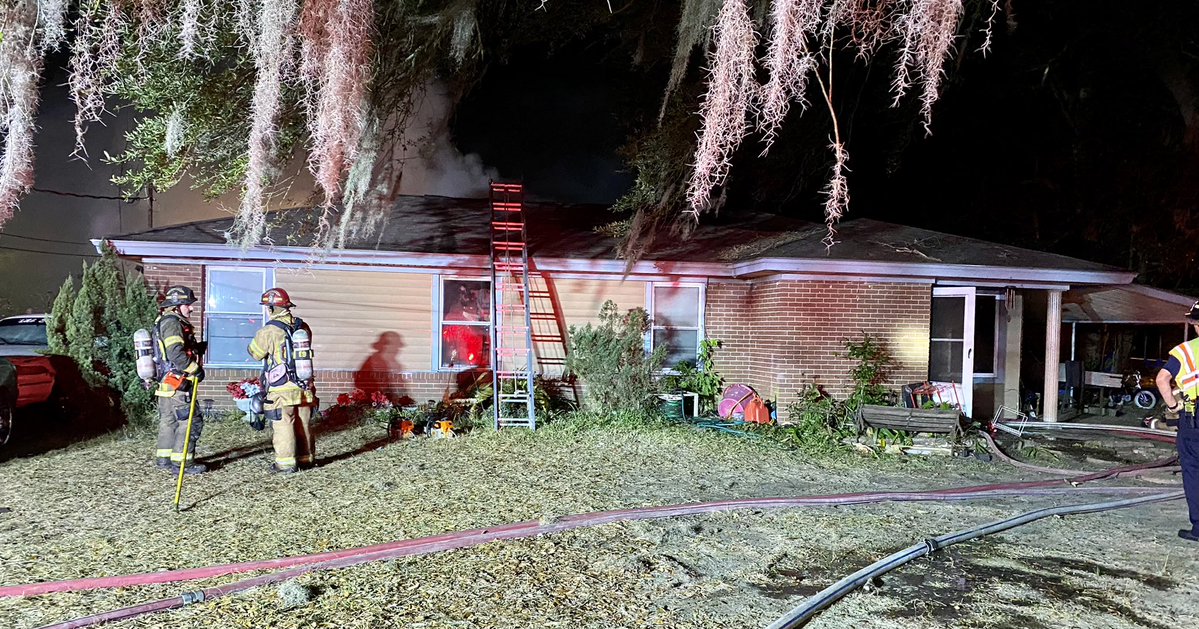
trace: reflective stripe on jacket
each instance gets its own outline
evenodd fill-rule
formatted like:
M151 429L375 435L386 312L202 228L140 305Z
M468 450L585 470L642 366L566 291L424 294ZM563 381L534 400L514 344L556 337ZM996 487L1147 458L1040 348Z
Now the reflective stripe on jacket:
M268 368L285 361L288 333L274 325L266 325L259 330L249 344L248 353L256 360L263 360L268 358ZM265 409L272 410L285 406L308 405L315 401L315 393L311 385L307 390L291 380L280 385L268 387ZM295 319L290 311L284 310L270 317L289 326L294 325Z
M1170 352L1170 356L1178 360L1180 367L1175 379L1186 400L1185 407L1187 411L1194 412L1196 400L1199 399L1199 337L1175 346Z
M174 310L163 312L154 323L157 334L158 352L165 364L162 376L165 380L167 370L174 370L189 375L195 375L200 369L198 353L198 344L194 335L194 329L190 322ZM162 397L173 397L177 392L160 381L154 395Z

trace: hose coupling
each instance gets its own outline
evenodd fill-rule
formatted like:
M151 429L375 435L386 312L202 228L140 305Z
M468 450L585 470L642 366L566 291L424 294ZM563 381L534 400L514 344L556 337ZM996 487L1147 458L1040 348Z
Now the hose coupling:
M182 594L182 601L185 606L191 604L200 603L205 600L205 593L201 590L194 591L189 591Z

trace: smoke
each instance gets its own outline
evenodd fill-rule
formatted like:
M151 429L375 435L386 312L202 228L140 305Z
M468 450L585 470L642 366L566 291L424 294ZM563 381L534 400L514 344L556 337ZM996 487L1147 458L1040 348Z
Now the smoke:
M434 195L467 198L486 197L489 180L500 178L496 169L486 166L478 154L463 154L455 147L449 127L453 105L444 85L435 83L428 86L421 102L404 134L403 145L404 149L400 158L403 163L403 175L400 186L400 194L419 195Z

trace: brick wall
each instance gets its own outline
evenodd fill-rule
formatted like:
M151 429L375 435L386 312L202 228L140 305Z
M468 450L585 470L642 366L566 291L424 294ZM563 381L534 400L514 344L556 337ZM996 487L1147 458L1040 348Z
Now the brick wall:
M748 382L753 378L752 352L754 340L751 293L751 284L744 282L731 283L709 283L706 292L705 325L705 337L722 340L722 346L714 355L720 371L727 383Z
M931 289L928 285L821 281L767 281L744 284L713 283L709 286L706 320L706 336L726 341L716 356L717 363L727 382L747 382L766 397L777 399L784 405L794 398L795 393L804 383L815 382L836 397L845 397L852 387L849 373L855 362L845 357L845 341L862 339L863 332L881 338L897 361L889 382L895 386L927 378Z
M440 400L448 394L469 388L475 381L478 372L408 372L404 373L351 371L347 370L316 370L316 388L323 409L334 405L338 395L360 388L368 392L381 391L388 393L394 399L408 398L404 403L421 403L431 400ZM199 397L201 401L208 399L212 400L212 408L219 410L230 410L236 408L233 399L226 389L228 383L260 375L258 370L245 369L205 368L206 378L200 385Z
M833 395L842 398L852 389L849 374L854 362L844 357L846 339L860 339L865 332L882 339L898 362L890 381L895 386L927 378L931 289L928 285L881 283L780 280L751 282L714 282L708 285L705 319L706 337L722 339L724 347L716 353L716 362L727 383L746 382L765 396L787 404L804 383L817 382ZM436 372L370 373L348 370L317 370L317 387L323 406L333 405L337 396L357 388L383 390L421 402L467 388L475 375ZM143 273L151 289L160 293L169 285L182 284L191 287L199 298L191 319L203 339L204 266L145 264ZM216 409L233 408L233 401L224 388L227 383L258 374L255 370L211 369L200 389L200 399L212 399Z
M205 274L203 265L145 264L143 268L143 275L150 290L157 298L161 298L167 288L174 285L182 285L191 288L197 297L193 312L189 318L196 330L197 338L203 338L204 311L205 299Z

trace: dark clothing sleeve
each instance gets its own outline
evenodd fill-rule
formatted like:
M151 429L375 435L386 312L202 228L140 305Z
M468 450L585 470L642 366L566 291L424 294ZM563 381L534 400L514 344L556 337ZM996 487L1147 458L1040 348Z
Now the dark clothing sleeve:
M165 349L165 358L175 369L189 374L198 371L198 366L187 352L188 344L194 341L185 337L180 321L172 316L162 317L159 323L159 335Z
M1181 369L1181 363L1175 356L1171 356L1163 368L1170 373L1172 377L1177 377Z

